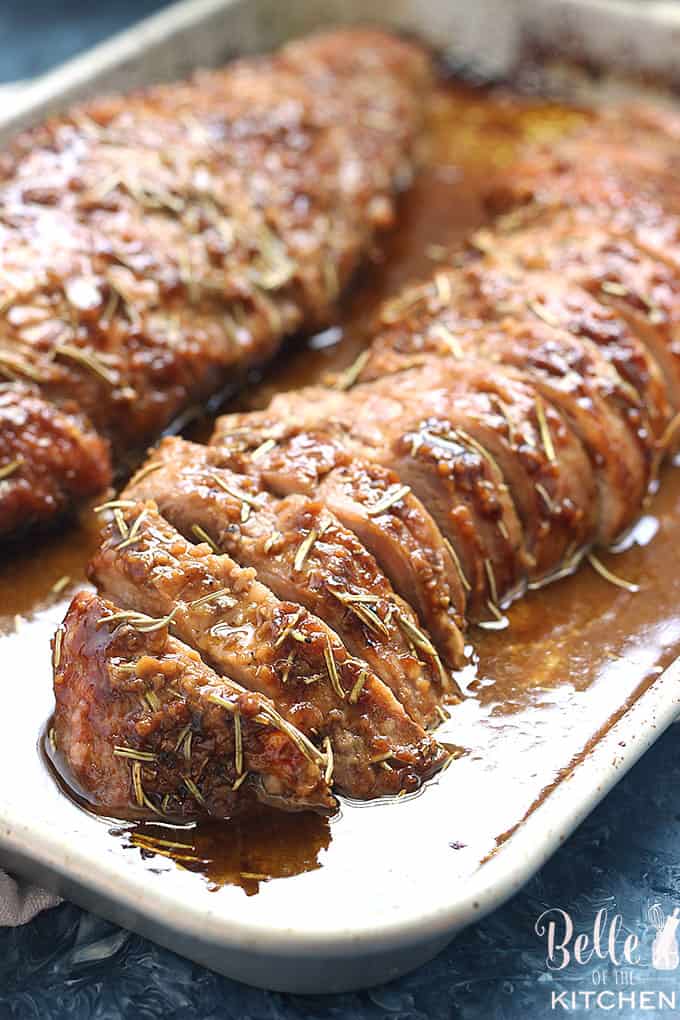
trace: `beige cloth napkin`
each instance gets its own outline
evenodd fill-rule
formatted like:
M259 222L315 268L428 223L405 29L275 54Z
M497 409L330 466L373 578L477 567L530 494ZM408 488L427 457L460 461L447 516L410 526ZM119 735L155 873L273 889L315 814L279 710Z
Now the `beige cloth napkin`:
M16 926L24 924L31 920L41 911L57 905L61 902L60 898L33 885L16 880L0 870L0 926Z

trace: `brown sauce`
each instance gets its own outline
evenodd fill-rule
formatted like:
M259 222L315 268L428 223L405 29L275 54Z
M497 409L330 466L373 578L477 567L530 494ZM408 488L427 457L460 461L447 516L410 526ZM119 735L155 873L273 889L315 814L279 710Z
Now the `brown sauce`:
M393 867L408 870L409 855L426 842L433 874L440 863L462 881L491 853L680 652L680 560L676 522L680 513L680 471L668 468L652 504L631 537L628 550L604 558L618 574L640 585L637 595L612 586L587 566L570 578L529 594L508 611L509 627L500 631L470 631L476 658L460 679L470 697L453 709L440 737L466 749L463 756L419 794L386 804L345 803L332 820L268 811L236 821L179 827L156 823L125 825L101 818L115 853L135 853L150 872L162 871L165 880L192 871L208 878L208 888L238 886L248 894L289 884L264 881L322 871L332 881L335 870L364 864L364 874L371 876L365 848L389 845ZM240 407L263 406L275 391L310 383L351 363L363 344L372 315L379 302L409 280L425 274L457 248L464 235L487 220L480 193L490 173L511 160L518 142L528 137L553 138L583 114L555 105L447 86L440 89L432 105L427 139L428 165L402 204L400 225L361 274L332 329L303 343L290 344L260 384L240 397ZM73 589L84 580L84 567L97 538L93 513L87 512L65 534L32 544L0 564L0 694L6 719L13 723L4 752L10 761L26 758L27 741L33 749L52 708L48 641ZM19 772L13 786L39 813L48 797L52 814L59 818L55 784L45 782L45 761L37 769L31 762ZM75 832L72 821L64 809L64 830Z

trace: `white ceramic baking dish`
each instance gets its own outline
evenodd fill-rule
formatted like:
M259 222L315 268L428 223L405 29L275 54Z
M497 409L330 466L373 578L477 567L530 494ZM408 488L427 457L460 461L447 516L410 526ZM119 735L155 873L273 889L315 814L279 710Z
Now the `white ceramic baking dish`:
M564 699L562 760L546 797L521 805L516 820L526 816L509 838L475 845L475 818L484 812L496 786L493 747L479 747L418 796L371 807L343 804L343 819L331 825L332 843L318 846L318 867L287 879L262 884L257 896L232 885L216 891L203 879L162 858L146 859L109 832L112 825L87 813L59 792L36 747L52 706L48 641L65 608L58 600L29 625L0 641L0 699L4 721L0 752L0 861L80 904L220 972L263 987L300 992L332 992L376 984L418 966L437 952L463 927L499 905L529 878L676 716L680 702L680 666L674 664L649 684L648 664L629 665L605 711L586 695ZM499 0L447 0L378 2L362 0L195 0L169 9L39 80L1 110L0 137L87 94L183 75L196 66L211 66L235 54L263 50L317 26L350 20L371 20L415 31L461 62L493 75L509 75L529 51L538 59L577 56L615 72L656 72L663 81L680 76L680 13L673 5L576 2L523 4ZM517 776L530 767L532 742L541 741L529 714L519 727L516 720L503 739L518 740ZM457 714L453 738L462 742L475 702ZM577 741L570 741L570 718L592 715L591 734L582 727ZM459 813L470 847L457 843ZM505 831L501 815L495 832Z

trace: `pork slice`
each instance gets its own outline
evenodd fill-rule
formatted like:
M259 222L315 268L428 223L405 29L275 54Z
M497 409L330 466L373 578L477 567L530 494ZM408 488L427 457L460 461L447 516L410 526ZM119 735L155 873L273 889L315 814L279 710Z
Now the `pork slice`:
M445 662L453 669L464 665L464 612L470 587L456 553L414 491L406 491L396 472L352 452L343 430L330 422L318 428L292 424L291 419L270 417L266 411L247 414L219 418L211 442L215 462L257 477L269 490L283 496L295 492L319 497L346 527L353 531L374 557L398 594L416 610L423 626L430 632ZM399 500L390 498L399 491Z
M58 753L62 755L81 792L109 814L189 820L203 816L230 817L258 800L288 810L330 811L335 805L316 755L312 754L303 735L281 720L272 701L217 674L204 663L196 651L169 635L167 626L146 630L144 620L87 591L76 594L53 642L55 707L54 736Z
M104 490L111 482L111 465L108 445L79 414L70 409L59 409L41 398L38 393L20 384L0 385L0 540L20 537L31 527L48 526L88 498Z
M364 661L391 689L413 720L428 727L440 719L437 708L442 699L454 696L454 685L427 636L420 631L415 614L395 592L371 555L320 501L295 495L279 499L260 489L254 478L212 465L210 449L170 437L151 455L163 465L123 492L123 498L154 499L164 517L189 539L198 525L223 550L241 565L255 568L258 578L280 598L299 603L324 620L337 633L351 653ZM432 651L427 657L412 644L409 633Z
M505 236L496 254L507 265L525 266L529 252L531 265L559 274L589 291L626 321L632 331L647 347L666 380L671 401L676 411L680 404L680 272L659 258L649 254L641 247L612 228L593 222L582 222L574 215L565 213L555 217L544 226L522 229Z
M333 776L339 791L364 799L415 788L445 762L448 755L409 718L387 686L361 661L350 656L335 632L297 603L281 601L257 579L255 569L239 567L227 554L216 554L206 541L194 546L159 514L155 504L124 501L103 531L103 542L90 567L90 575L102 592L127 609L140 611L155 618L168 619L175 634L200 652L217 671L272 699L281 715L319 745L323 743L326 756L333 761Z
M528 566L520 521L501 471L486 453L450 435L447 420L429 412L425 390L406 406L400 396L406 372L388 387L367 383L345 392L309 387L298 392L276 396L270 407L272 416L305 421L331 421L346 434L346 440L359 455L375 461L396 472L402 484L408 485L429 511L445 537L449 540L469 586L467 608L468 618L479 619L481 614L498 616L498 603L517 594L525 583Z

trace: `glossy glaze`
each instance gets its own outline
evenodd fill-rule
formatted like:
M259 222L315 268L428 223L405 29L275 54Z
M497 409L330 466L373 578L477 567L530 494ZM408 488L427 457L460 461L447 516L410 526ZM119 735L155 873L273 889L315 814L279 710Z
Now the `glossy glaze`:
M243 908L242 891L260 894L248 899L251 920L277 910L283 922L294 911L314 915L334 885L351 880L354 897L379 897L385 868L413 884L413 858L429 861L420 882L463 881L495 850L624 710L680 651L680 583L675 521L680 510L680 475L671 468L625 551L611 559L616 572L642 587L634 596L607 583L586 566L573 577L529 594L511 608L506 630L469 632L477 660L460 678L468 696L437 734L465 750L449 769L417 795L366 806L344 801L339 815L329 822L265 814L249 822L180 829L160 825L132 827L87 815L59 791L34 749L51 710L48 638L65 607L69 590L51 590L65 574L77 585L95 538L92 515L86 514L78 528L40 548L27 550L2 566L0 576L0 659L7 717L13 719L6 754L23 763L7 797L46 814L70 838L92 840L92 852L112 853L116 868L147 871L201 901L207 892L220 887L225 909ZM362 344L371 313L380 300L448 254L466 232L486 220L480 193L490 170L511 159L517 141L528 134L551 137L580 113L454 89L442 89L433 104L427 148L429 164L403 205L401 227L357 283L335 327L303 344L291 345L265 380L241 399L241 407L263 406L275 390L301 385L351 363ZM352 925L352 900L348 898L334 906L337 923ZM418 896L418 889L404 885L404 897Z

